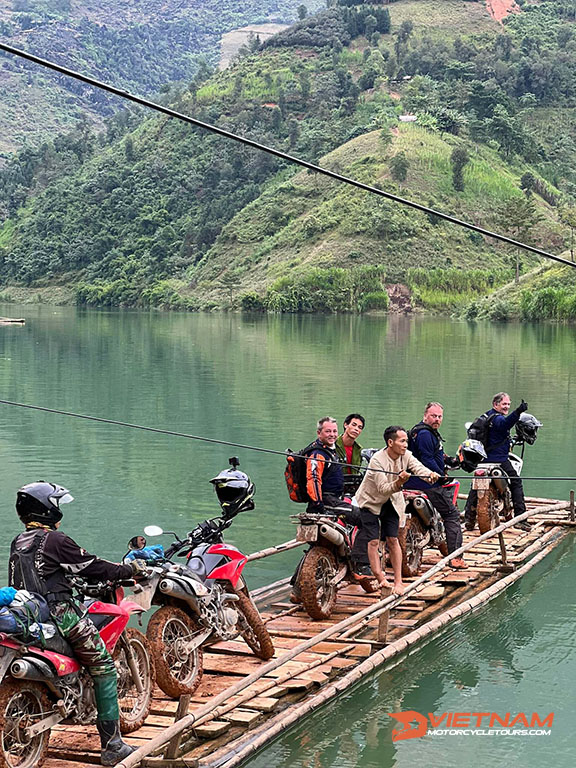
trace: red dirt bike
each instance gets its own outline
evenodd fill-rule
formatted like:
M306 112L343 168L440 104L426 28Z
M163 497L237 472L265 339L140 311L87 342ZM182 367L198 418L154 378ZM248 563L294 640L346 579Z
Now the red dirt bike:
M202 646L222 640L231 640L241 635L256 656L267 661L274 655L273 643L241 575L248 558L235 547L223 542L222 532L231 525L231 519L223 517L202 522L182 541L171 531L177 540L165 551L163 562L152 564L150 578L134 587L134 597L146 610L153 604L162 606L153 614L148 625L147 636L154 656L158 686L168 695L174 697L193 692L199 686L203 673ZM160 535L165 532L157 526L149 526L143 530L148 537ZM181 566L170 561L175 556L186 557L186 564ZM143 537L134 537L137 541L138 548L143 547Z
M437 547L443 557L448 556L448 551L443 520L438 512L433 506L424 491L416 490L404 490L404 495L407 505L406 511L407 515L406 525L399 529L398 539L402 552L402 575L406 577L417 576L421 566L424 549L429 546ZM455 480L442 487L449 488L453 493L453 501L455 505L460 487L459 481Z
M0 632L0 768L39 768L46 759L51 728L60 723L87 725L96 721L96 708L91 677L75 658L71 647L59 633L45 641L45 648ZM143 608L124 597L122 585L133 582L87 584L78 578L72 581L83 594L93 598L85 602L88 612L115 661L118 674L118 691L120 710L120 728L123 733L129 733L141 727L150 710L154 680L153 668L146 638L140 631L126 626L132 614L141 614Z

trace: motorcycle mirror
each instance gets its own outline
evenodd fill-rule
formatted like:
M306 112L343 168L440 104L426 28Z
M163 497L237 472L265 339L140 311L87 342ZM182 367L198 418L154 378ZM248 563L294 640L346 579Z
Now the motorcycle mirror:
M140 535L136 535L129 540L127 545L129 550L131 551L143 549L147 544L145 536Z
M164 532L162 528L158 526L154 525L144 527L144 533L148 536L153 536L151 537L162 535Z

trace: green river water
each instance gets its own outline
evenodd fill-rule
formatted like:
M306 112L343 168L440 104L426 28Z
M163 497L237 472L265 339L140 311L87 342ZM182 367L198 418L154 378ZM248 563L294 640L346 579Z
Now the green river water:
M419 420L426 400L440 400L446 408L442 434L451 453L464 436L463 423L487 408L495 391L508 390L515 404L522 396L544 424L536 444L526 452L524 475L576 477L574 387L576 383L576 329L572 327L470 324L435 318L367 317L260 317L88 311L72 308L4 305L0 314L26 317L25 327L0 326L0 398L275 449L300 448L313 438L316 418L330 414L338 419L355 410L367 417L362 445L380 447L383 427L395 423L411 426ZM249 762L250 768L385 768L396 765L441 766L498 765L503 759L530 768L547 759L562 768L574 765L573 709L576 674L573 543L569 540L504 595L386 671L373 676L346 695L305 720ZM289 515L296 510L285 490L281 457L0 405L0 560L5 573L9 542L20 528L12 505L17 487L43 478L68 486L76 501L66 509L65 530L89 549L114 560L122 557L127 539L151 522L182 533L217 510L209 481L235 453L256 484L256 509L236 519L227 539L248 553L294 537ZM433 712L556 713L550 736L432 736L393 743L391 711ZM289 574L299 555L289 552L248 566L247 579L254 588ZM525 482L528 494L565 499L574 482Z

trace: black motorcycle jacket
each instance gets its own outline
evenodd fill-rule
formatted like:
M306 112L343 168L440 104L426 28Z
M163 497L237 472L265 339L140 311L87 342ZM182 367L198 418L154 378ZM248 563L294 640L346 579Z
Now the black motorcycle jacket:
M66 578L67 575L77 575L92 581L129 579L132 575L132 568L128 565L116 564L93 556L80 547L65 533L54 530L31 528L23 532L12 541L9 562L9 585L17 589L25 589L42 595L50 602L65 600L72 596L72 589Z

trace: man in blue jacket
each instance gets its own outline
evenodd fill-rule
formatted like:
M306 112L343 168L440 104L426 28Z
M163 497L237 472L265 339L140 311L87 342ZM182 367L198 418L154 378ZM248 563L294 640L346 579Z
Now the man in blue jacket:
M446 540L449 554L462 546L462 531L460 521L460 512L453 502L451 490L442 486L446 472L446 465L454 465L455 460L448 457L444 454L442 438L439 431L443 418L443 406L437 402L429 402L426 406L422 421L415 425L409 433L409 449L420 462L438 474L440 478L432 487L424 481L416 477L412 477L405 485L406 490L421 490L425 492L432 504L442 517L446 533ZM450 560L450 566L455 569L465 569L469 566L459 557Z
M487 456L486 463L499 463L510 478L510 487L514 511L514 517L523 514L526 510L522 481L518 477L517 473L509 458L511 443L510 429L519 421L520 417L529 407L523 399L519 406L510 413L511 399L508 393L500 392L494 396L491 410L487 411L487 416L490 420L486 448ZM467 530L473 530L476 522L476 511L477 491L471 490L467 499L465 514ZM532 527L526 522L520 522L515 527L528 530Z

